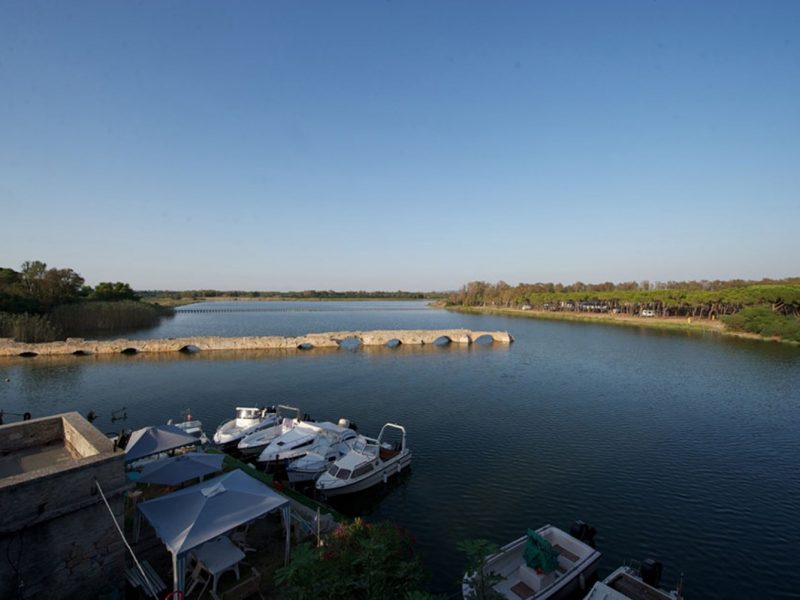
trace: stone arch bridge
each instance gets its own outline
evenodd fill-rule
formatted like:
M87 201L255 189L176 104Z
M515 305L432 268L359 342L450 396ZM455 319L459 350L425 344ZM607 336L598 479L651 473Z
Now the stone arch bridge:
M125 339L95 341L78 338L70 338L63 342L35 343L22 343L7 339L0 339L0 356L76 355L157 353L187 351L289 349L338 348L343 345L382 346L446 344L469 344L480 342L511 344L514 338L506 331L473 331L465 329L449 329L445 330L408 330L348 331L320 333L311 333L298 337L266 336L228 337L206 336L178 338L133 340Z

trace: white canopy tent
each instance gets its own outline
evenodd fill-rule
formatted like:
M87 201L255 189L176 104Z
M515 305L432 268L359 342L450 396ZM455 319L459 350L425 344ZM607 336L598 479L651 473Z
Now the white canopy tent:
M140 475L136 481L140 483L153 483L165 485L177 485L193 479L204 477L221 469L224 459L224 454L206 454L199 452L192 452L151 462L144 467Z
M138 509L150 523L173 556L173 590L183 592L185 587L185 558L189 551L239 526L250 522L275 510L281 509L285 534L285 560L289 560L291 512L289 500L239 469L212 479L140 504Z

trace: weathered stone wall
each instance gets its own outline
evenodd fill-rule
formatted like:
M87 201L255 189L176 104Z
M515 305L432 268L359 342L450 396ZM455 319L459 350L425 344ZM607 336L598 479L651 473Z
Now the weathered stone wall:
M63 424L61 419L45 418L3 426L0 430L0 456L8 453L46 444L62 439L63 433Z
M92 354L105 354L129 352L177 352L191 347L200 351L311 348L338 348L344 340L354 339L364 346L383 346L394 340L407 345L434 344L438 338L444 337L457 344L470 344L482 337L489 336L494 342L507 344L513 342L513 337L506 331L474 331L463 329L448 330L415 330L351 331L316 333L295 337L268 336L226 337L203 336L184 338L132 340L123 339L102 341L85 340L81 338L70 338L63 342L32 344L21 343L5 338L0 340L0 356Z
M47 599L70 598L96 598L98 594L114 587L119 589L124 582L125 556L126 551L107 510L100 501L93 505L17 532L0 534L0 598ZM108 500L118 520L123 518L123 496L117 495Z
M62 443L72 451L74 460L0 479L0 598L93 598L111 586L119 586L125 567L125 549L96 485L100 484L116 517L122 522L125 492L129 487L124 470L124 452L114 452L110 441L75 412L54 416L0 427L0 445L8 452L42 444Z

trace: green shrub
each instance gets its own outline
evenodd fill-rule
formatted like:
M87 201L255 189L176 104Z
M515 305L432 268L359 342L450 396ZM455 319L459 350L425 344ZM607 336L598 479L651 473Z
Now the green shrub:
M727 326L734 330L744 331L770 337L779 337L785 340L800 342L800 319L793 316L785 316L774 312L768 307L750 307L742 310L734 315L722 318Z
M297 600L347 598L355 600L376 600L388 598L402 598L415 589L422 581L424 573L420 558L414 553L412 537L406 531L391 523L383 522L372 524L365 523L359 518L350 523L340 525L332 535L325 539L324 546L317 548L306 542L294 548L292 561L276 573L282 597Z

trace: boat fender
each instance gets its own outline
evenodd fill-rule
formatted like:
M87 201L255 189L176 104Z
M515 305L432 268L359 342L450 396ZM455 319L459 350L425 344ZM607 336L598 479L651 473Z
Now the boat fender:
M645 583L653 587L658 587L660 583L663 567L662 562L649 558L643 560L640 567L640 577Z
M25 412L23 415L23 419L24 421L31 420L32 416L30 412Z
M579 520L574 522L569 532L571 536L585 543L595 549L595 543L596 529L583 521Z
M383 476L383 483L386 484L388 480L388 476L386 472L387 471L384 471Z
M578 580L580 589L582 592L586 590L586 582L585 577L583 573L582 572L579 576Z

